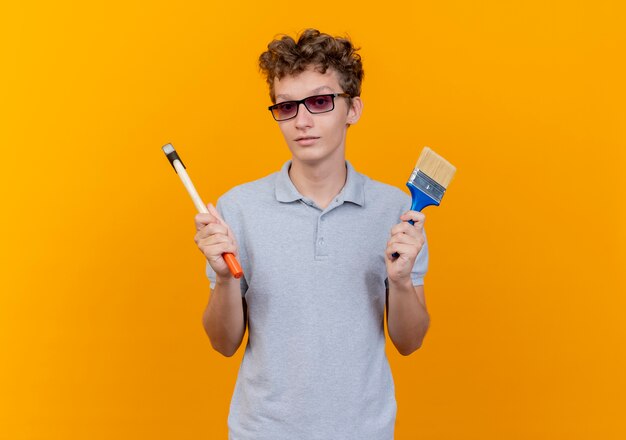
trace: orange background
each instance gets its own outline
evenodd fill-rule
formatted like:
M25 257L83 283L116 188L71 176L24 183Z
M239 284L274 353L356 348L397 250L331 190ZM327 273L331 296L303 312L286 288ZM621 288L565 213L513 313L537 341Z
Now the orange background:
M269 3L258 5L229 2L16 2L1 7L2 195L0 329L0 439L226 439L226 415L243 349L230 359L213 352L200 320L210 293L202 256L194 244L194 207L160 147L172 141L205 201L212 201L232 186L274 172L290 155L266 108L270 99L255 60L275 35L315 27L334 35L350 35L364 56L364 116L348 135L347 156L360 172L403 189L422 146L428 145L459 168L439 208L426 208L431 260L425 291L432 324L422 349L406 358L388 347L398 398L396 439L626 439L626 263L626 252L625 17L622 1L386 2L384 7L359 2Z

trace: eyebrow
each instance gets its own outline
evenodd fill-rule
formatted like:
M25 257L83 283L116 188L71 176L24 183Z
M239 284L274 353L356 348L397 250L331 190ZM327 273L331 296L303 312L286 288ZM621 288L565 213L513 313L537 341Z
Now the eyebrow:
M314 96L320 92L326 89L332 92L334 91L328 86L321 86L311 91L311 95L307 95L310 96ZM289 95L286 94L276 95L276 100L280 99L291 100Z

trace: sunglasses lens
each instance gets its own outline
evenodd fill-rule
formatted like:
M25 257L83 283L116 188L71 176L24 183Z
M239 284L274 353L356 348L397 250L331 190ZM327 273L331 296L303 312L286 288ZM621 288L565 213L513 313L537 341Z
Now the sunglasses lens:
M333 97L329 95L322 95L310 97L305 100L305 104L308 109L311 113L318 113L325 112L329 111L333 109Z
M304 104L310 113L314 114L328 112L334 110L334 102L332 93L325 95L318 95L305 98L303 101L286 101L270 107L273 115L276 120L280 121L293 118L297 115L299 106L301 102L304 102Z
M288 119L294 116L297 112L297 103L293 102L286 102L275 105L272 109L272 112L275 118L278 120Z

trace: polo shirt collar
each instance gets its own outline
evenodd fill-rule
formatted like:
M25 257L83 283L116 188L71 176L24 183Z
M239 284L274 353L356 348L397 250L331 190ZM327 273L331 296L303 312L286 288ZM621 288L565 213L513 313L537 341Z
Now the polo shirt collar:
M337 196L340 202L352 202L362 207L364 203L364 179L362 175L354 170L350 162L346 160L347 176L345 185ZM305 198L298 191L291 180L288 173L292 160L288 160L282 167L277 176L275 183L275 196L278 201L288 203Z

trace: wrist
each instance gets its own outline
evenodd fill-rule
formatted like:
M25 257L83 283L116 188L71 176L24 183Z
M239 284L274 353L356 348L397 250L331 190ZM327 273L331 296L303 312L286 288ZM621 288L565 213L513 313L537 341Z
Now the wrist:
M409 277L392 278L388 278L389 291L412 291L414 290L411 278Z
M239 285L240 281L232 276L230 272L228 272L228 273L224 275L216 274L216 287L220 286L221 287L229 287L235 285Z

